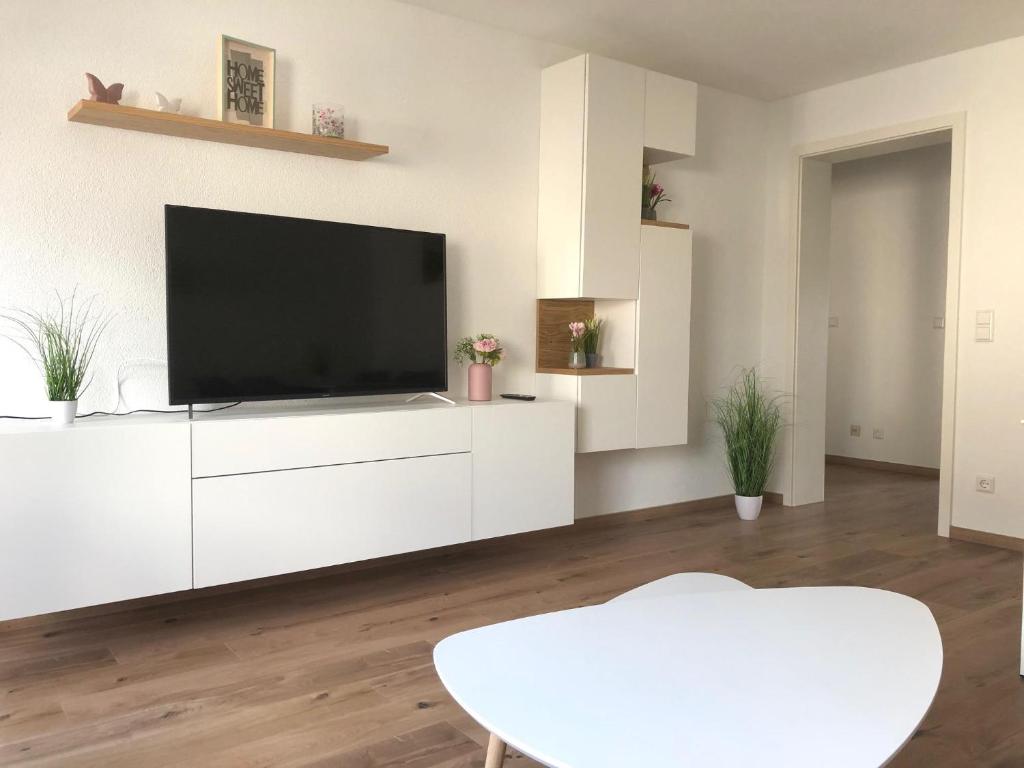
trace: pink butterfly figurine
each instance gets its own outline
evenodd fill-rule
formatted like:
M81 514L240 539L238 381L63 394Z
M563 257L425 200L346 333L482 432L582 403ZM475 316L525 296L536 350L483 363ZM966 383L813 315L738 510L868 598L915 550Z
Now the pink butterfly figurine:
M118 104L122 96L124 86L123 83L115 83L107 87L93 74L87 72L85 75L92 100L103 103L114 104Z

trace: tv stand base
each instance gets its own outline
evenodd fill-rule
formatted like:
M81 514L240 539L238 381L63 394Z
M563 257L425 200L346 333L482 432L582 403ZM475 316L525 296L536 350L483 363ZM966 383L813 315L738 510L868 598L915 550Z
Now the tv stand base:
M407 399L405 402L410 403L422 397L432 397L454 406L457 402L435 392L426 392L417 394Z

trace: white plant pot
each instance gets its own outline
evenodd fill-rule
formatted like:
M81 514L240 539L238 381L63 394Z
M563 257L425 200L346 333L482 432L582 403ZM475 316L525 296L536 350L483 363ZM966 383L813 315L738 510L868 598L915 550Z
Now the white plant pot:
M763 496L752 497L737 495L734 496L737 513L740 519L749 521L756 520L759 516L761 509L763 500Z
M73 400L69 401L49 401L51 422L55 426L68 426L73 424L77 413L78 400Z

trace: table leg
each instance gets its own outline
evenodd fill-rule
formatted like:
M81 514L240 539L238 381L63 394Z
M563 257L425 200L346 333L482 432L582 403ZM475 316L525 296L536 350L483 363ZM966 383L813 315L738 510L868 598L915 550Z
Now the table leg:
M502 768L504 761L506 748L506 744L499 738L491 732L486 755L485 768Z

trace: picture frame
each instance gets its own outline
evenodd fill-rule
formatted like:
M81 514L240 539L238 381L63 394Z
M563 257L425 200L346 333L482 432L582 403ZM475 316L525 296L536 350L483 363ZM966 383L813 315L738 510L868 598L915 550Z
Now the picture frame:
M221 34L219 49L219 97L220 119L225 122L270 128L274 127L276 57L275 49Z

